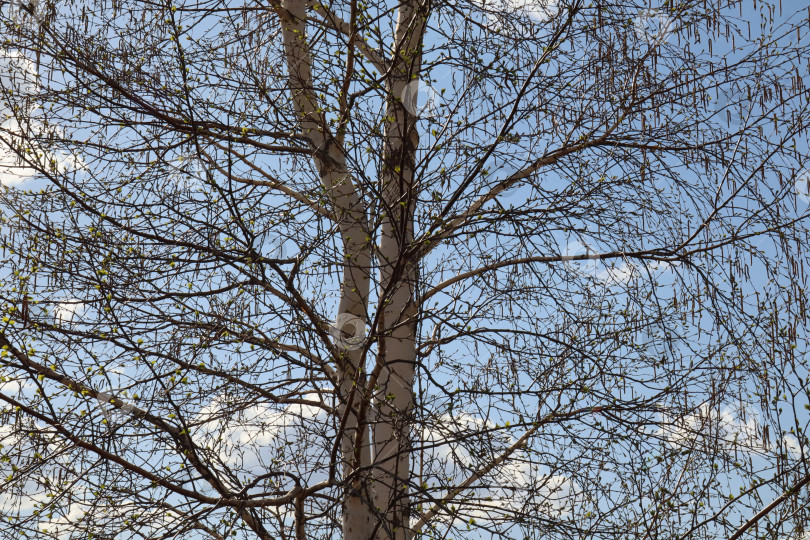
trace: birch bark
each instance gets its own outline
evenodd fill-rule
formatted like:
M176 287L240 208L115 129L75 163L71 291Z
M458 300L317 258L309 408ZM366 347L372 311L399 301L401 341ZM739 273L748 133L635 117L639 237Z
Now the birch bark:
M303 132L309 137L315 162L324 187L329 195L343 242L343 271L337 321L347 314L354 320L366 321L369 296L369 283L371 264L371 247L366 212L347 168L344 155L329 129L324 114L320 111L312 84L310 52L306 35L307 1L284 0L279 11L283 24L283 38L290 79L290 89ZM336 346L338 385L338 413L342 429L339 434L342 467L343 497L342 518L343 538L347 540L366 540L372 537L374 524L368 468L370 457L366 422L359 415L363 398L356 390L364 388L363 350L344 347L338 342Z
M410 479L410 428L413 405L413 387L416 352L416 306L414 302L417 270L407 255L414 238L415 169L418 135L415 116L408 111L402 101L407 83L419 79L422 49L428 6L415 1L400 4L395 36L395 48L389 82L384 164L380 180L383 212L379 255L380 259L380 336L377 362L372 375L372 381L377 377L372 427L374 455L374 503L384 517L383 526L377 528L377 539L404 540L411 537L408 486Z
M415 118L404 106L401 98L408 83L418 78L421 64L421 51L428 7L412 1L403 3L399 9L388 87L386 118L384 167L380 177L382 222L379 247L380 299L378 329L380 336L376 362L367 386L363 366L363 349L339 348L338 389L344 488L343 537L347 540L410 539L408 483L410 479L410 415L412 410L416 328L414 300L416 269L407 259L406 252L413 242L414 175L418 137ZM285 0L280 11L292 96L303 130L310 139L323 184L330 195L343 239L344 269L338 316L350 315L365 321L369 302L371 250L366 210L356 191L337 141L332 137L312 87L309 45L306 38L307 3ZM367 419L371 419L371 441L367 440L369 435ZM369 398L374 403L369 411Z

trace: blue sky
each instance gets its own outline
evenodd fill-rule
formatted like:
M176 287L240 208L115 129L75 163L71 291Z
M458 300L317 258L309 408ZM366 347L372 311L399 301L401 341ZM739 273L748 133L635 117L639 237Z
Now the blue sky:
M651 306L632 306L627 290L639 283L653 291L655 298L650 300L666 307L676 295L687 296L684 286L695 286L700 281L694 269L662 265L645 267L636 261L618 261L617 269L612 271L599 260L567 261L549 268L550 278L545 282L559 287L559 304L536 305L515 299L513 303L503 302L499 307L507 311L499 316L492 305L480 308L479 297L487 288L481 284L463 284L433 298L442 306L452 306L459 310L470 308L469 319L479 326L504 323L513 315L512 325L523 330L538 330L538 325L532 321L532 316L562 323L570 319L563 316L566 309L598 324L609 325L613 322L605 319L606 314L618 317L619 307L625 304L624 317L629 320L644 313ZM445 135L447 127L443 122L445 111L458 105L462 116L481 114L483 118L491 107L497 107L497 98L515 94L516 89L505 82L502 88L478 87L471 91L491 91L490 100L474 93L485 104L479 109L471 108L465 96L469 88L467 73L452 61L439 60L435 55L439 54L443 45L436 36L431 36L429 44L436 49L427 60L439 64L431 73L430 89L422 85L414 112L425 113L420 123L425 151L419 155L425 165L423 180L436 182L428 188L435 189L443 196L458 183L465 175L441 173L442 168L459 155L453 152L440 153L432 146ZM486 379L483 359L489 355L500 359L497 343L484 344L461 340L425 361L419 384L420 396L432 404L436 431L441 432L441 419L452 401L444 396L437 386L445 385L450 389ZM715 420L716 427L732 439L736 431L744 435L759 434L766 420L760 398L745 395L745 391L754 392L755 386L742 384L739 401L715 403L713 413L701 406L712 391L709 387L694 387L689 404L697 414L683 418L682 426L694 426L700 419L700 412ZM478 266L507 253L526 252L525 238L511 237L505 242L482 233L476 238L466 237L463 246L437 250L425 261L423 273L438 283L459 269ZM578 255L590 250L598 253L614 249L643 248L655 245L661 238L635 235L636 246L615 246L613 237L593 228L594 222L588 215L583 215L569 222L571 230L585 226L588 232L578 234L562 228L548 230L543 238L532 238L534 248L551 254ZM676 238L687 227L696 228L702 218L700 211L706 207L705 193L698 190L692 192L675 190L664 173L655 178L655 187L661 190L662 213L651 218L660 220L648 230L664 231L671 225ZM672 361L688 364L696 349L712 347L713 342L728 340L735 331L742 335L746 329L730 328L716 330L716 324L698 308L694 320L680 328L665 327L643 331L640 336L660 335L666 332L684 338L673 343L672 350L658 350L657 354L669 354ZM489 159L493 177L497 179L505 178L527 162L529 157L553 147L555 141L526 138L509 146L509 154L518 154L519 159ZM220 442L226 446L237 441L242 444L246 453L256 459L267 459L283 437L271 431L249 435L243 440L244 428L222 425L229 435ZM742 295L747 297L756 292L766 293L787 286L790 276L773 270L756 261L750 261L747 279L740 283ZM469 397L460 397L459 416L471 422L485 417L502 427L508 421L513 425L520 425L520 418L511 410L499 410L497 401L476 403ZM497 199L502 205L519 207L531 200L538 204L565 189L570 178L560 175L544 178L541 184L545 191L541 194L526 187L520 187ZM531 381L526 370L516 379L527 391L519 398L525 415L552 410L554 405L541 402L543 380ZM632 24L643 41L652 39L655 46L664 37L657 34L660 28L669 28L669 22L640 7ZM772 423L781 423L781 429L806 428L808 421L807 410L800 405L796 411L786 408L786 399L774 405L774 412L769 418ZM320 273L312 282L320 280L333 292L313 299L325 314L332 314L337 306L336 272ZM622 386L615 380L608 380L599 390L601 394L574 393L577 403L583 406L597 406L612 395L618 397ZM312 234L311 217L305 212L298 218L300 236L294 235L295 227L290 226L283 235L289 237L284 243L286 253L295 254L300 248L300 240ZM656 374L647 368L636 371L636 375L643 376L650 382L649 386L624 386L625 395L653 396L668 384L665 380L655 380ZM459 457L456 464L449 456L453 453L446 446L436 451L446 459L436 471L449 467L458 480L470 471L469 456L462 454L466 450L458 449ZM587 167L582 173L590 177L594 175L617 176L623 173L619 155L607 153L604 163ZM806 336L800 332L795 338L800 359L786 386L801 389L808 374L802 362L806 347ZM515 130L529 134L538 127L547 128L554 123L556 115L563 115L570 111L555 109L540 118L526 118L515 126ZM664 435L660 443L650 442L649 449L655 448L661 455L677 446L680 434L677 422L670 432L659 432L648 426L651 435ZM94 189L102 188L105 176L98 163L87 160L87 168L99 175L94 179L89 179L86 172L77 167L76 180ZM604 430L595 425L604 419L595 414L583 417L576 429L580 437L604 436ZM522 20L525 27L544 31L542 11L538 6L521 5L525 15ZM558 452L562 461L582 459L577 453L589 448L589 444L567 447L551 443L547 451ZM792 180L782 186L772 174L756 180L764 184L763 192L770 190L775 194L794 189ZM502 448L521 435L524 428L502 428L502 438L491 441L495 448ZM367 160L357 156L356 164L372 179L376 176L379 160L373 152ZM638 456L636 449L624 448L618 442L609 448L629 467ZM605 351L615 355L623 351L628 355L621 367L631 370L633 355L639 355L635 343L622 349L605 347ZM617 214L643 211L646 201L628 201L620 208L604 208ZM738 491L749 479L731 473L722 478L729 491ZM675 461L667 459L652 465L649 481L665 478L668 473L664 468ZM745 52L735 52L727 45L714 43L713 55L730 59ZM751 246L774 256L780 251L767 239L751 241ZM231 356L226 351L213 351L212 360L224 366L237 361L237 355ZM772 461L749 452L751 459L760 459L759 467L764 478L773 472ZM464 358L476 359L479 370L466 371L452 363ZM172 277L168 275L155 286L169 288L180 287L181 276ZM265 156L263 165L274 172L283 173L286 165ZM133 184L128 189L137 197L149 202L162 194L155 192L139 195L139 184ZM502 283L510 279L525 283L534 278L504 272L497 273ZM31 179L14 188L36 190L47 184L43 180ZM522 64L524 75L531 67L532 56L522 49L517 57ZM730 293L730 284L720 282L721 275L715 267L710 271L720 291ZM181 195L202 202L208 197L205 190L199 191L195 182L193 191ZM729 121L718 114L718 125L728 124L730 133L740 129L741 123L734 119ZM744 346L762 346L762 350L754 350L759 359L768 360L768 351L763 344L744 342ZM117 172L124 176L145 173L137 167L122 166ZM588 51L574 47L565 51L569 58L584 58ZM192 181L200 169L207 169L204 164L192 164L190 175L182 174L182 178ZM760 490L761 499L766 502L779 492L766 486ZM552 78L558 75L559 65L552 62L544 70L544 76ZM257 410L256 415L266 414L274 418L287 430L286 420L276 418L278 411ZM300 169L291 173L310 180L313 172L304 164ZM555 432L565 441L574 435L559 427L559 431L549 430L547 443ZM563 475L547 468L530 474L562 476L561 484L569 480ZM605 484L611 483L606 479L620 480L621 471L604 471ZM728 195L733 189L732 183L720 182L718 190L721 195ZM711 295L694 290L694 300L711 303ZM363 106L367 112L380 105L379 98L370 98ZM564 335L568 328L540 328L550 335ZM432 336L434 329L431 322L426 321L421 328L423 336ZM799 197L796 204L797 215L806 211L806 201ZM498 20L481 16L481 21L498 30ZM573 516L580 520L586 506L580 501ZM765 131L761 136L766 141L771 141L781 133ZM79 312L79 317L93 318L98 313L89 309ZM662 76L678 66L664 63L660 67ZM271 235L265 239L267 246L277 245L279 237ZM689 177L691 171L683 170L687 185L702 179ZM420 227L426 227L430 222L426 211L420 218ZM808 143L804 140L797 142L800 152L806 153ZM224 282L226 278L219 276L220 281L194 284L200 287ZM268 195L262 202L272 204L280 199ZM169 158L174 164L185 152L178 152ZM282 337L285 329L271 325L272 330ZM215 34L212 29L197 28L200 34ZM429 313L436 320L442 315L439 309ZM770 450L759 444L755 436L752 447ZM561 369L575 370L577 366L565 363ZM244 174L250 173L244 164L236 167ZM774 441L783 437L782 433L770 433ZM749 510L740 510L740 519L749 516ZM743 309L754 310L758 307L747 302ZM708 385L711 377L702 375L701 382ZM723 94L719 102L727 105L729 98ZM211 403L197 403L196 407L201 410ZM227 101L227 89L217 98ZM469 171L475 162L472 158L465 166ZM61 297L70 299L70 292L64 291ZM426 380L428 373L434 377L432 384ZM792 452L801 449L801 445L792 445ZM781 312L779 316L790 317L791 312ZM475 185L483 192L483 181ZM594 103L594 107L606 106L605 103ZM442 265L451 267L442 274ZM530 99L538 99L543 96L533 94ZM158 176L155 170L144 174ZM498 60L485 54L486 60ZM673 168L680 164L664 163ZM699 479L689 478L694 483L699 483ZM648 511L640 510L638 515L643 515ZM103 418L96 410L96 418ZM469 532L471 538L478 533ZM222 213L228 210L217 207ZM425 434L427 440L433 434ZM373 292L372 302L377 298ZM435 269L439 274L430 274Z

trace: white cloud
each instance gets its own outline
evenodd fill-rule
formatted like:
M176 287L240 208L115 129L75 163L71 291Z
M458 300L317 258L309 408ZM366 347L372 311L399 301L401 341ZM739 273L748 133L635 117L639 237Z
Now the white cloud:
M550 517L562 517L570 514L581 499L581 491L577 484L565 476L545 473L529 466L530 459L523 451L517 450L505 462L485 475L477 484L488 486L471 489L464 494L464 503L455 505L459 515L455 519L448 515L438 515L433 521L450 525L451 520L458 527L471 518L479 522L509 522L517 512L533 505ZM481 430L495 428L492 423L465 413L452 416L444 415L439 418L436 425L422 430L421 437L415 444L424 448L422 457L414 456L415 462L425 464L425 470L420 471L428 489L435 489L435 495L439 496L450 487L460 484L492 459L514 444L514 439L502 432ZM470 452L491 443L493 452L485 452L476 458ZM420 516L416 515L413 522L417 522Z
M87 305L79 299L66 299L57 304L53 310L52 315L56 322L62 324L68 324L73 322L76 318L81 316Z
M785 448L792 458L798 460L807 455L807 450L794 435L790 434L785 434L783 437L783 444Z
M23 130L13 112L13 105L26 96L32 95L36 91L37 83L37 77L36 68L33 62L16 51L0 49L0 97L0 122L0 152L0 184L7 185L12 185L20 183L35 174L34 170L21 164L16 155L7 144L22 145L22 140L19 134ZM27 117L33 110L33 104L28 111L23 111L19 113Z
M18 397L21 392L34 386L31 383L16 377L6 375L3 371L0 370L0 393L12 397ZM0 409L9 406L5 403L0 402Z
M739 450L757 453L762 453L770 451L770 446L763 436L763 432L757 419L759 415L753 408L745 406L726 406L718 411L718 407L705 402L692 413L673 418L666 414L662 415L662 421L658 433L674 446L678 445L698 449L727 452Z
M639 276L639 269L623 260L616 266L616 259L602 259L600 252L590 245L579 240L574 240L567 243L561 252L564 267L569 271L584 276L591 276L605 285L613 285L626 283ZM584 255L585 259L573 259Z
M547 21L555 16L559 9L557 0L507 0L503 3L518 10L530 18L533 22L538 23Z
M66 512L62 513L51 513L50 519L46 516L41 517L38 526L39 529L42 533L59 538L65 538L69 537L72 531L77 529L77 527L82 521L88 510L84 509L82 504L74 503L69 505Z
M0 72L0 84L6 93L27 95L33 93L37 86L36 78L37 80L36 67L34 62L22 55L20 52L12 50L0 50L0 65L3 69ZM9 108L3 111L5 119L11 117Z
M330 459L331 443L334 439L334 432L326 411L317 406L305 404L292 404L284 408L263 404L258 404L234 415L225 413L227 409L223 402L226 398L220 398L201 410L196 420L202 424L193 435L202 446L207 446L218 453L220 459L232 470L256 476L266 473L270 470L287 472L299 476L305 483L316 483L327 479ZM303 399L317 403L322 400L317 393L303 395Z
M46 129L57 135L61 135L61 128L46 125L35 114L38 107L33 98L39 89L38 75L35 63L16 50L0 49L0 185L12 186L19 184L36 175L36 170L20 160L19 155L10 147L30 147L32 141L23 135L24 130L34 137L44 134ZM37 159L42 166L50 166L55 172L62 173L86 168L81 157L61 151L50 152L40 148L30 148L29 159ZM24 119L24 128L20 123L20 118ZM19 111L14 113L15 107Z
M60 540L74 538L78 530L86 534L91 533L96 536L104 534L117 538L123 538L122 533L129 537L148 537L169 531L176 525L178 516L161 509L146 509L129 499L119 500L112 504L106 500L98 497L86 489L74 489L70 504L54 505L53 510L40 514L38 528L43 535L47 534L49 538L56 538ZM125 526L124 523L134 511L139 515L136 536L131 528Z
M625 284L636 279L642 279L651 273L657 277L677 266L677 262L672 263L664 261L646 261L642 264L634 264L618 258L603 259L600 251L594 246L580 240L571 240L561 250L561 255L564 267L569 271L584 276L591 276L603 284L608 286L613 285ZM582 256L586 258L573 259Z
M334 435L334 423L325 410L314 405L294 404L282 408L263 404L254 406L237 414L230 414L221 397L203 409L196 419L200 426L193 435L199 445L216 451L221 459L231 470L250 475L265 474L269 471L282 471L300 476L308 485L327 479ZM568 515L573 509L581 490L574 482L563 476L530 469L526 455L518 450L509 460L486 475L480 482L488 487L473 489L473 497L458 507L462 514L480 521L507 521L527 504L542 508L550 516ZM429 429L425 428L415 434L413 462L415 468L425 465L421 476L430 489L437 495L464 481L492 456L480 454L474 441L482 438L493 442L496 452L510 446L515 440L501 432L481 432L494 427L493 423L465 413L452 416L444 415ZM321 402L320 395L313 393L302 396L306 401ZM437 521L447 524L448 516L436 516Z
M531 24L538 24L546 22L555 17L559 11L558 0L474 0L486 13L491 25L496 29L500 30L504 30L504 16L516 16Z
M17 514L26 515L48 502L47 492L43 487L47 482L50 471L41 468L38 476L22 476L13 473L15 466L18 471L27 468L31 463L40 464L40 459L35 456L37 451L42 451L41 447L37 447L34 439L26 436L27 432L40 430L41 426L34 423L23 421L23 425L5 424L0 425L0 454L11 456L11 461L0 463L0 478L4 478L3 489L0 489L0 515ZM5 479L11 475L11 480Z
M634 266L624 261L618 266L607 266L596 274L597 279L606 283L613 284L626 283L638 275L637 271Z

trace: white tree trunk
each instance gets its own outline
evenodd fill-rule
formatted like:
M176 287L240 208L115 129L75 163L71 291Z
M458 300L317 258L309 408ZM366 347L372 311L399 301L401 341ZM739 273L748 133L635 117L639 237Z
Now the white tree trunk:
M384 526L378 528L376 538L403 540L411 537L408 486L411 478L410 461L410 417L412 413L414 371L416 355L416 307L414 303L417 270L413 262L405 253L414 239L413 206L415 199L414 173L418 140L415 117L403 106L402 98L407 84L420 76L421 50L426 21L427 8L412 0L401 4L395 35L395 49L389 95L395 98L389 101L386 116L395 119L386 126L384 163L380 181L383 203L380 208L383 213L380 249L380 296L382 303L378 360L371 378L379 375L374 401L374 419L372 425L374 452L374 502L384 517Z
M314 151L313 156L324 186L330 198L343 240L344 262L338 315L348 314L365 321L369 295L369 276L371 265L371 246L365 211L346 166L345 159L328 128L324 115L319 111L311 80L310 51L306 36L307 1L283 0L280 14L284 25L283 35L293 101L301 121L302 131L309 136ZM367 540L372 537L374 524L368 467L370 460L367 423L358 415L363 396L357 391L364 387L364 371L361 365L362 350L347 350L338 346L338 414L343 430L339 433L344 487L344 502L342 510L343 537L347 540Z

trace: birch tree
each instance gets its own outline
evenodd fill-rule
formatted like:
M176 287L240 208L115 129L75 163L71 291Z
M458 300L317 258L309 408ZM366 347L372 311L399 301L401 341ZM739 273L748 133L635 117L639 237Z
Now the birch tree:
M802 538L806 537L808 389L805 270L810 194L807 158L809 11L768 2L517 0L403 0L399 3L197 0L170 2L45 0L2 4L0 164L0 364L1 534L38 538L312 538L356 540L434 538Z

